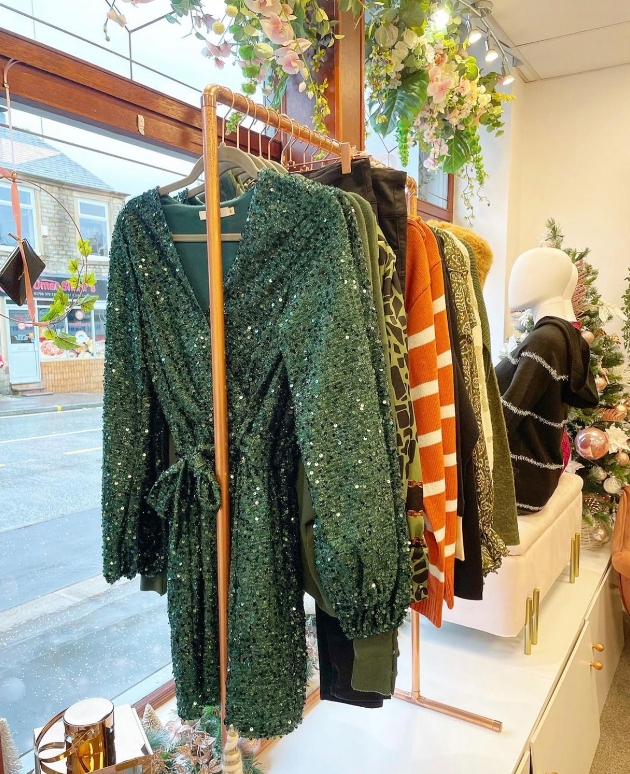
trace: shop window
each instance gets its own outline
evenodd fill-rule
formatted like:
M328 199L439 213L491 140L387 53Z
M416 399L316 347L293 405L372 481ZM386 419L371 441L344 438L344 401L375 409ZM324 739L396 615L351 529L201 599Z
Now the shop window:
M0 662L0 714L8 720L27 772L32 768L33 729L75 701L95 694L123 703L136 703L160 688L162 697L172 696L170 639L165 596L140 591L139 577L108 585L102 575L101 497L102 397L106 328L107 264L114 218L129 197L186 176L195 160L155 147L139 147L122 137L104 136L89 127L36 116L13 104L14 131L28 131L50 147L55 166L48 165L42 187L58 192L94 249L87 266L96 279L86 292L99 297L93 310L72 309L57 330L77 337L77 347L62 350L31 322L26 307L15 307L0 288L0 317L0 352L13 387L42 389L27 400L43 413L19 414L25 399L3 396L3 407L16 406L15 414L2 419L0 456L3 490L12 494L0 499ZM31 206L32 220L25 220L25 235L39 222L32 207L41 201L49 233L42 239L47 267L33 287L39 321L46 315L59 288L72 297L74 293L68 280L68 260L74 253L78 236L70 218L45 192L36 196L27 186L21 191L22 205ZM2 228L10 214L9 187L1 189ZM129 331L129 342L132 347L134 331ZM64 411L48 410L60 404Z
M95 354L98 356L104 356L105 349L106 329L106 309L105 304L101 302L96 307L94 311L94 338Z
M0 248L7 248L11 250L15 247L16 243L11 234L16 235L16 226L12 210L10 184L5 182L0 182ZM23 237L27 239L33 247L37 250L37 235L35 211L35 193L33 189L20 185L19 194Z
M106 202L82 199L78 201L79 219L79 225L83 239L89 240L92 247L92 255L95 257L107 257L109 253L109 233L110 235L108 206Z

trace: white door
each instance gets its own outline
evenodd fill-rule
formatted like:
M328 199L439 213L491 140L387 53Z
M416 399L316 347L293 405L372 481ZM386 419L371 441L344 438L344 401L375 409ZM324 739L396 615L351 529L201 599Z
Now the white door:
M39 353L38 348L39 342L37 329L32 323L27 309L7 303L6 307L9 320L7 320L8 356L8 364L11 384L22 384L39 382L41 377L40 372Z

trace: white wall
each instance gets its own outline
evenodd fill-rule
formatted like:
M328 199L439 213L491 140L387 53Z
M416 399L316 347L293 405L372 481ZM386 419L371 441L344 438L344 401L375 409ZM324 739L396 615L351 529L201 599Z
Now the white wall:
M520 253L539 244L549 217L554 217L563 227L566 247L592 248L591 261L600 271L598 286L604 300L620 305L630 267L630 66L626 65L594 72L527 84L516 82L517 101L510 105L505 137L483 139L490 179L485 187L492 207L480 206L474 228L492 244L496 260L485 290L493 336L493 353L498 353L497 343L509 333L509 314L502 322L500 308L505 309L505 290L511 266ZM607 328L620 332L621 324L616 318ZM456 217L461 222L461 208Z
M517 130L522 133L520 157L511 161L521 169L520 206L514 201L515 220L510 229L515 239L509 259L511 263L519 253L538 244L546 219L552 215L562 225L565 236L564 246L580 248L590 247L592 264L601 271L597 285L605 301L620 304L630 265L630 65L530 84L524 88L523 115ZM609 329L620 331L621 323L610 323Z
M492 268L485 283L484 291L492 337L492 352L496 360L504 341L505 297L508 275L511 226L513 218L513 204L520 185L520 166L511 162L519 154L515 145L518 138L517 128L523 108L523 94L525 86L518 78L511 89L517 100L505 104L504 113L505 124L503 136L496 138L481 129L481 141L486 171L489 177L482 190L483 200L478 201L474 209L474 220L472 228L490 244L494 257ZM457 180L454 218L455 222L467 226L466 218L468 214L460 197L462 182Z

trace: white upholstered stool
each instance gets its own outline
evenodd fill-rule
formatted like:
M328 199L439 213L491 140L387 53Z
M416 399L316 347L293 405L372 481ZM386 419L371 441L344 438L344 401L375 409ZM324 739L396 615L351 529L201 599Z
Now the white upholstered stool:
M527 622L526 635L536 637L537 620L532 622L532 616L536 616L537 598L543 599L568 563L572 561L572 574L579 559L578 554L579 544L575 536L580 534L582 517L582 479L574 474L562 473L556 490L546 506L536 514L518 517L521 544L510 548L509 556L505 557L498 573L492 573L485 580L483 601L472 601L456 598L453 610L444 609L443 620L504 637L518 636Z

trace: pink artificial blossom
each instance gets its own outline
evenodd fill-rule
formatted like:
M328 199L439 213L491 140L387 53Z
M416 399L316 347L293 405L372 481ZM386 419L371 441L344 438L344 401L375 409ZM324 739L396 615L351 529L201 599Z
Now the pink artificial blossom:
M268 18L262 18L260 21L261 26L267 38L273 43L277 45L283 46L293 40L295 36L293 29L289 23L285 22L275 13L271 13Z
M430 83L427 88L427 92L432 98L434 103L439 104L445 101L448 92L453 84L453 79L449 77L443 80Z
M225 65L225 61L219 58L214 58L214 63L217 68L221 70L223 69Z
M229 56L231 51L229 43L225 41L219 45L216 45L212 43L208 43L208 49L211 55L215 57L220 57L225 58Z
M301 71L302 63L298 52L290 48L282 47L275 52L275 57L277 62L285 73L292 75L296 74Z
M429 69L429 79L430 83L434 83L440 81L442 76L442 69L438 66L434 66Z
M273 14L278 15L282 12L282 6L279 0L242 0L248 9L267 18Z
M311 43L308 39L302 38L298 38L291 42L288 47L299 52L299 53L303 53L310 47Z

